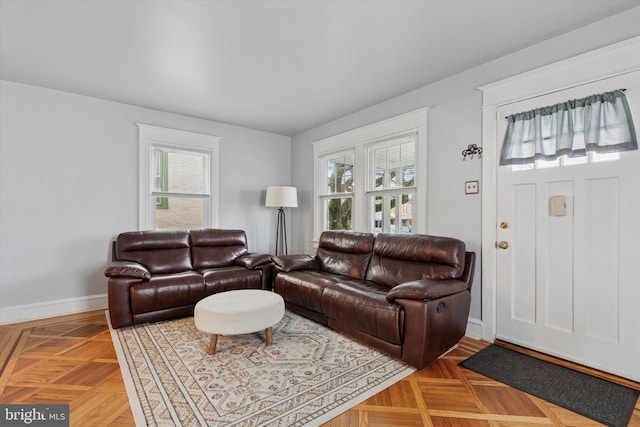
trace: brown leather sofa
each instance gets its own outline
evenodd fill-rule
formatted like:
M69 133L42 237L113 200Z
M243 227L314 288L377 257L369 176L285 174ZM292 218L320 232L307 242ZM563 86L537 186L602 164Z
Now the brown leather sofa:
M104 272L108 280L108 300L110 319L113 328L192 315L196 303L206 296L223 291L239 289L260 289L271 290L273 268L270 255L249 253L245 231L239 230L204 229L187 231L149 231L120 233L113 244L113 261Z
M321 234L316 255L287 255L274 257L274 290L284 298L287 309L325 324L340 332L380 349L420 369L439 357L458 342L465 335L469 312L475 259L475 253L466 251L464 242L452 238L421 235L374 234L332 231Z

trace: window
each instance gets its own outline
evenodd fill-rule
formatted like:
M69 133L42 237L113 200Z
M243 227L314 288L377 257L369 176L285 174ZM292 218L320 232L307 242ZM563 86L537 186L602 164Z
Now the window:
M323 230L352 230L353 191L354 189L354 155L349 152L321 158L321 166L323 170L322 176L324 181L320 195Z
M174 130L139 124L140 146L140 229L192 229L210 227L217 225L217 179L218 137Z
M209 155L205 152L182 150L176 150L175 148L152 145L153 158L161 160L153 163L155 168L152 173L155 179L151 195L156 202L155 219L155 229L191 229L204 227L207 208L207 200L210 196L207 190L209 178Z
M324 230L349 230L366 232L413 233L426 232L426 139L427 109L422 109L313 143L316 173L315 178L314 207L315 223L314 234L317 239Z
M368 169L369 187L367 193L369 208L372 213L370 229L376 232L405 233L412 233L413 201L416 188L415 174L416 170L416 132L407 135L403 135L368 146Z
M545 160L541 159L528 163L511 165L512 171L516 172L529 170L571 166L582 164L595 163L619 160L620 158L620 153L616 152L607 153L587 152L585 156L581 157L571 157L564 155L553 160Z

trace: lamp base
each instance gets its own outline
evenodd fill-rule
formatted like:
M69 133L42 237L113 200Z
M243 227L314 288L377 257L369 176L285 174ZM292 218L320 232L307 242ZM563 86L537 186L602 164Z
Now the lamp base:
M287 238L286 231L286 218L284 208L281 206L278 210L276 232L276 242L275 255L278 256L280 250L280 254L284 255L288 254Z

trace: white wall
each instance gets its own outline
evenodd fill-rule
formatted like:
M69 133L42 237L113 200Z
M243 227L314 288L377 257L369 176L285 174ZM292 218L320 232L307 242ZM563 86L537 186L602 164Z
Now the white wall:
M119 232L138 230L138 131L136 122L213 135L220 137L220 228L243 228L247 233L250 251L272 253L274 246L275 210L263 207L266 185L284 185L290 182L290 141L289 137L36 87L2 81L0 90L0 324L68 311L77 311L88 297L105 295L107 282L102 272L110 258L110 242ZM97 299L97 306L104 305L104 297Z
M429 105L428 167L429 172L427 225L429 234L452 236L465 241L468 248L480 254L481 242L481 195L464 195L464 181L481 179L482 162L476 159L462 162L461 153L470 143L481 145L481 113L482 99L479 86L623 40L640 34L640 6L623 13L466 71L297 135L292 138L292 185L298 186L300 207L292 212L292 247L294 252L313 252L311 245L313 225L311 207L313 159L311 142L350 130ZM471 317L479 321L481 317L481 256L477 263L472 298Z

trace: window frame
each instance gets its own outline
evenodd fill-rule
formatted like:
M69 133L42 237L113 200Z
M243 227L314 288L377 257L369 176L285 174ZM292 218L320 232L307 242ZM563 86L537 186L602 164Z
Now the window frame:
M323 230L324 215L321 195L324 191L321 187L326 181L326 167L322 166L322 161L349 151L354 152L354 185L352 211L352 230L359 232L371 232L373 210L369 203L369 160L368 147L412 133L416 134L415 192L414 197L412 228L412 233L426 233L427 229L427 130L428 106L420 109L384 120L334 136L312 142L314 161L313 205L313 238L316 243Z
M157 147L204 154L208 157L208 178L207 182L208 192L203 198L205 202L204 222L203 228L217 227L219 215L218 211L219 155L219 137L197 133L178 130L137 123L139 133L139 230L155 230L155 214L156 206L153 185L154 180L152 163L154 159L153 150Z

